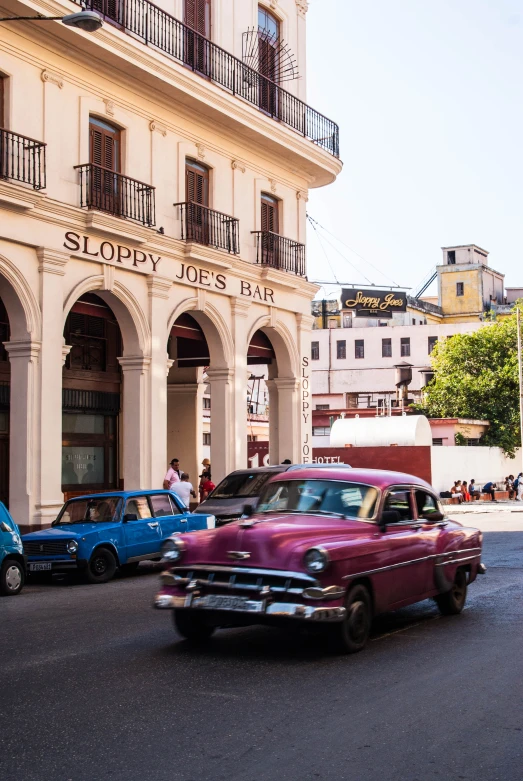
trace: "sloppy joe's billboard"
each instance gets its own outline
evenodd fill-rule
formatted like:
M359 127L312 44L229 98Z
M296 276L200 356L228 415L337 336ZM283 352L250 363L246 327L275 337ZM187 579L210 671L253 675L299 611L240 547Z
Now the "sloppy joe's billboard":
M362 289L347 289L342 289L341 308L344 311L354 311L357 317L378 318L386 319L391 317L394 312L406 312L407 304L407 294L402 291L386 291L375 289L366 290Z

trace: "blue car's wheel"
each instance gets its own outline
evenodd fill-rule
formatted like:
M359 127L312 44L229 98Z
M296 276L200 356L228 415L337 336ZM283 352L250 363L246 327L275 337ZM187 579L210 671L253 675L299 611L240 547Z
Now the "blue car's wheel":
M0 570L0 594L4 596L11 596L20 593L24 584L24 570L22 566L17 560L11 559L5 559Z
M114 554L106 548L98 548L93 553L89 561L86 574L87 578L90 583L104 583L112 579L117 569L117 563Z

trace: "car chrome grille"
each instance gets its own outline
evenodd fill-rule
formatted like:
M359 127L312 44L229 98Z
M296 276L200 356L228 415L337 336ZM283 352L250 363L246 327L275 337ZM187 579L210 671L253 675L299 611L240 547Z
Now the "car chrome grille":
M68 554L67 547L66 548L68 540L56 540L52 541L24 541L23 546L24 554L30 556L55 555Z
M303 573L297 573L235 567L223 567L197 566L173 568L170 572L164 573L164 582L184 587L188 590L202 589L207 592L224 593L236 592L275 593L301 595L304 589L318 584L314 578Z

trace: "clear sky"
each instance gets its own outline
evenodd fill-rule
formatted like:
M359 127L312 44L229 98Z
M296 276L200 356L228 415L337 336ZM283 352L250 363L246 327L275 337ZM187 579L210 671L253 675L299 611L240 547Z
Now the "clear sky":
M523 0L311 0L308 15L308 103L339 123L343 171L335 184L310 192L309 213L334 235L389 276L385 277L346 248L338 244L356 269L327 245L324 247L339 281L361 283L367 278L376 284L396 282L414 288L442 258L442 246L474 243L490 252L489 265L505 274L507 286L523 285ZM314 231L308 229L308 279L334 278Z

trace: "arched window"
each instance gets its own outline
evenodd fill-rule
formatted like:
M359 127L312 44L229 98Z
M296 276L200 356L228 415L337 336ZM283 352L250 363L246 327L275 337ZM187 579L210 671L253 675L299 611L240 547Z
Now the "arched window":
M6 99L6 94L7 78L0 72L0 128L6 128L6 109L5 105Z
M260 73L274 82L278 82L279 78L278 71L278 50L280 35L280 23L278 19L264 7L259 6L258 11L258 23L259 69Z

